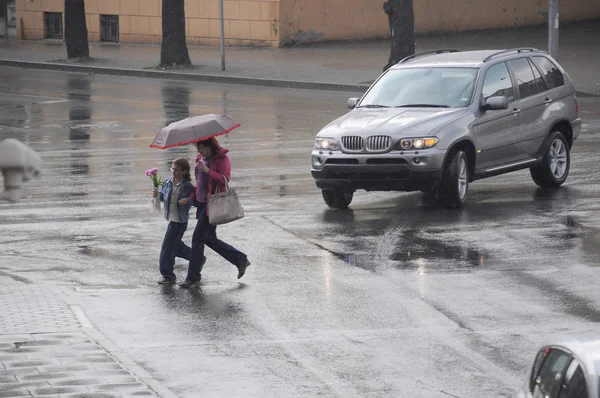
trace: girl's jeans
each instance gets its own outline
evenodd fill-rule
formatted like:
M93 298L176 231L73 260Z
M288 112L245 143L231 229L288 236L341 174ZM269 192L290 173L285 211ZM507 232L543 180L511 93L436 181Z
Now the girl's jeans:
M166 279L177 280L174 271L175 258L179 257L190 261L190 255L191 249L181 240L187 228L187 222L182 223L174 222L169 222L163 242L159 259L160 272Z
M204 246L207 246L230 262L238 267L242 266L246 263L247 256L243 253L226 243L218 239L216 233L216 226L209 223L209 219L206 213L206 203L198 203L198 217L197 224L194 231L192 241L191 256L188 271L187 280L193 281L197 281L201 279L202 263L204 256Z

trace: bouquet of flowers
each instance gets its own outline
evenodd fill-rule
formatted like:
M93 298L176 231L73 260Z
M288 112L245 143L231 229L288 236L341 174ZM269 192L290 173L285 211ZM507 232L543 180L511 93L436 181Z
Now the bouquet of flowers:
M158 177L158 168L151 168L151 169L145 171L146 176L151 178L154 187L158 187L163 184L163 181L159 175Z
M154 188L157 189L164 183L160 176L158 176L158 168L151 168L145 172L146 176L151 178ZM160 194L158 193L154 195L152 200L153 204L153 210L158 213L161 209L160 198Z

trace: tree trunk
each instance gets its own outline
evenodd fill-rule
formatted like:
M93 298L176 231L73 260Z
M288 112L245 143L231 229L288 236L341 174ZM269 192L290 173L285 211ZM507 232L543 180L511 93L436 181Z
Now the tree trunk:
M391 37L391 51L388 63L383 69L384 71L397 63L405 57L414 54L415 50L414 16L413 9L413 0L389 0L383 4L384 10L388 15Z
M67 50L67 55L68 59L77 58L89 58L88 33L86 23L84 0L65 0L64 9L65 33L65 39Z
M185 16L184 0L162 0L162 40L160 66L187 65L191 64L186 43Z

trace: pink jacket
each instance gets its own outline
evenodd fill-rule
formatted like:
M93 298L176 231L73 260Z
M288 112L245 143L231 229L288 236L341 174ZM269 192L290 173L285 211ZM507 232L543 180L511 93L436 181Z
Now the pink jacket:
M210 171L208 175L208 185L206 203L206 213L208 216L210 195L216 192L218 186L221 192L226 190L224 176L229 182L231 171L231 166L229 158L227 157L228 149L219 147L219 150L212 157L210 165ZM196 197L196 190L195 188L190 196L190 198L195 206L197 204ZM196 163L200 158L199 154L196 159ZM198 218L198 213L195 217Z

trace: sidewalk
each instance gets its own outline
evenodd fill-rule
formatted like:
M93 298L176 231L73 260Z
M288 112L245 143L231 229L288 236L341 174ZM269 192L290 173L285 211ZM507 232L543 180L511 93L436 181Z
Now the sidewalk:
M0 272L0 344L0 397L60 397L70 398L157 397L174 398L173 394L162 386L93 328L78 305L66 302L59 292L48 286Z
M90 43L90 54L93 59L85 64L64 62L67 51L63 42L19 41L12 39L2 39L0 43L0 65L132 76L169 78L239 84L248 84L281 87L353 91L364 91L372 81L378 77L389 56L390 42L386 40L313 44L281 49L232 47L225 48L226 72L221 72L221 56L219 47L187 46L195 68L177 71L164 71L153 68L158 64L160 56L160 46L152 45L110 44ZM581 95L600 95L600 20L561 26L559 60L570 75ZM496 48L535 47L545 51L547 47L547 26L537 26L525 28L425 36L418 36L416 40L416 51L420 52L442 48L455 48L461 50Z

